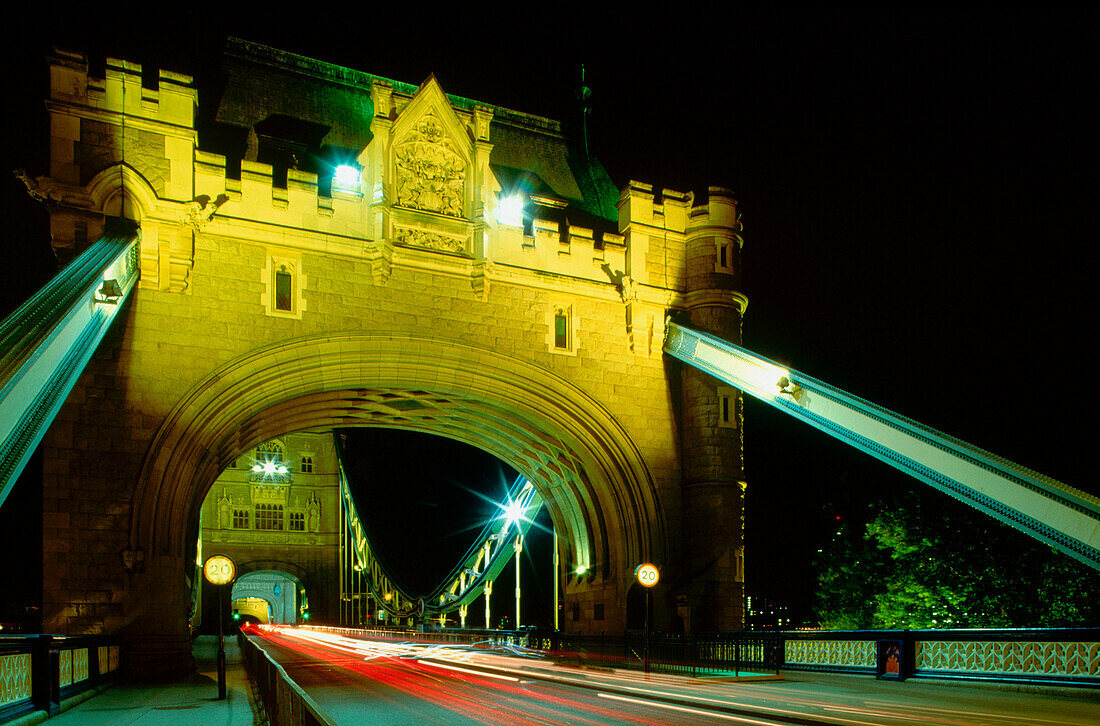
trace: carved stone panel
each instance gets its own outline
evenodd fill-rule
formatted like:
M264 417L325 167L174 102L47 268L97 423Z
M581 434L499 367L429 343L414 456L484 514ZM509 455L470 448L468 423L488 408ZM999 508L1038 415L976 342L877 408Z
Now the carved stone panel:
M433 212L457 218L464 217L464 194L467 165L462 156L447 139L442 122L435 116L429 113L419 120L414 128L396 145L394 151L397 195L396 204L407 208Z
M407 246L457 254L466 254L466 241L462 239L424 230L396 227L395 232L395 242Z

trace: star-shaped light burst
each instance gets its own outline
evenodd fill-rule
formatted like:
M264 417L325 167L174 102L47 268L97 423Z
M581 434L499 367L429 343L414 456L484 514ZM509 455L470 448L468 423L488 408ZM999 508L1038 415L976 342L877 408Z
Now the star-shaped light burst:
M501 517L505 519L512 525L518 525L519 521L525 519L525 508L519 501L509 500L505 505L498 505L503 511Z
M289 473L289 467L285 464L273 459L269 459L262 462L257 462L251 467L251 471L255 474L261 474L264 481L273 480L286 475Z

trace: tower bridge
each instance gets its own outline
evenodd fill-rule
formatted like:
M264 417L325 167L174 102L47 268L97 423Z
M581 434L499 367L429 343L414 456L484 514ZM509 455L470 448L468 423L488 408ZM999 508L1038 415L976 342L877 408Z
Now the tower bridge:
M668 309L685 309L710 331L737 342L746 299L741 293L737 204L729 191L713 186L703 198L634 182L616 190L598 164L570 147L557 121L448 94L433 77L414 86L232 39L223 66L227 83L215 109L199 109L196 80L162 69L155 88L143 87L141 66L109 58L103 79L91 76L84 56L60 51L50 61L51 168L27 184L51 203L51 235L62 259L76 258L115 216L134 220L140 229L139 279L44 437L44 629L54 632L120 632L129 636L131 669L168 672L187 662L187 611L201 506L218 476L246 451L288 433L356 426L384 426L437 433L482 448L524 474L545 501L560 541L567 631L622 629L634 567L651 560L664 570L656 607L665 622L679 617L696 629L736 629L743 621L742 477L739 396L704 375L670 366L660 350Z
M417 87L232 39L223 65L227 81L216 109L197 117L195 80L161 70L158 88L144 88L139 65L108 59L105 78L90 77L83 56L61 52L51 59L51 169L27 187L50 202L54 247L87 274L70 306L28 308L3 369L5 393L27 377L20 362L59 363L68 348L35 347L32 341L75 340L78 333L51 326L72 310L115 304L112 327L94 311L77 321L103 338L81 374L42 389L72 391L55 415L35 414L6 434L5 451L43 445L44 628L61 633L107 632L127 635L130 669L167 674L188 664L187 612L200 529L213 517L229 531L235 494L211 489L244 455L279 438L362 425L436 433L481 448L521 473L548 510L559 539L564 629L575 634L623 628L634 568L647 560L662 569L655 599L657 623L695 630L735 630L744 622L742 392L749 393L1091 564L1100 564L1100 501L740 349L742 241L737 204L728 190L712 186L700 197L632 182L616 191L597 163L570 148L558 122L447 94L432 76ZM314 498L289 508L303 542L319 547L340 506ZM107 220L121 216L137 222L141 244L132 256L134 235L114 240L129 265L104 275L119 257L86 266L88 250L100 250ZM260 558L251 571L285 571L271 558Z

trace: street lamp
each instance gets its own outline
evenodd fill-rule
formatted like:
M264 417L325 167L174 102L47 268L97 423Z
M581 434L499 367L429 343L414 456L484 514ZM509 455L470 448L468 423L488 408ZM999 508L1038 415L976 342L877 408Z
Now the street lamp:
M519 501L510 501L505 508L504 515L510 525L516 528L514 544L515 560L515 576L516 580L515 593L515 630L520 627L520 609L521 597L520 574L520 556L523 546L523 535L519 531L519 522L523 517L525 508Z
M516 611L515 620L515 629L518 629L520 625L520 603L521 599L520 578L520 573L521 555L523 544L523 535L518 533L514 541L516 586L515 591L515 607Z

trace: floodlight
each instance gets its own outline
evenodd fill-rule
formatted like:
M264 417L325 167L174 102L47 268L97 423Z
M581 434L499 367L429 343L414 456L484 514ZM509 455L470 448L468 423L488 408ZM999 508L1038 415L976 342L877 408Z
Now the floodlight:
M348 190L358 190L360 186L360 171L356 166L344 164L336 167L333 179L334 186Z
M522 194L514 194L500 199L497 210L497 220L502 224L513 226L522 226L523 222L523 212L525 204L524 198Z

